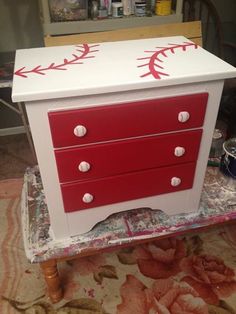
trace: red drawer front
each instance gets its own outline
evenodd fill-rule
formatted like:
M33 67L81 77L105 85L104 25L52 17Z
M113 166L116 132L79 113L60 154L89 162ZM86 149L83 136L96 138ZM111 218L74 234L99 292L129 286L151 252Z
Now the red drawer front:
M64 204L64 208L65 212L71 212L104 205L141 198L149 196L178 191L188 189L192 187L195 168L195 163L189 163L181 165L177 165L169 167L165 167L142 171L116 176L104 178L99 180L95 180L73 183L61 184L61 187ZM94 198L90 203L86 203L82 200L88 192ZM181 179L181 183L177 186L171 186L171 180L175 177Z
M202 130L196 130L164 135L121 141L86 146L78 148L62 149L55 151L59 177L60 182L65 182L77 180L83 180L115 175L119 174L148 169L193 161L197 159L202 132ZM85 172L79 171L79 165L83 165L85 161L90 166L89 170ZM185 151L182 156L175 156L183 147Z
M142 101L116 105L100 106L73 110L69 110L53 112L48 113L54 148L92 143L110 140L160 133L168 131L180 130L199 127L203 124L208 95L207 93L199 94L152 100ZM74 134L74 130L76 126L83 126L86 130L86 135L79 137ZM179 122L178 118L179 112L189 112L190 118L185 122Z

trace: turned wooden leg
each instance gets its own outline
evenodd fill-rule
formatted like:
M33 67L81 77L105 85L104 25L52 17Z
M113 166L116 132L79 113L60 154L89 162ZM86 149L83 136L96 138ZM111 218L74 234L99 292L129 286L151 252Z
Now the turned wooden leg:
M49 296L52 302L55 303L59 302L62 298L63 296L61 283L57 267L57 263L56 259L52 259L54 260L50 260L40 263L41 268L43 272L47 285Z

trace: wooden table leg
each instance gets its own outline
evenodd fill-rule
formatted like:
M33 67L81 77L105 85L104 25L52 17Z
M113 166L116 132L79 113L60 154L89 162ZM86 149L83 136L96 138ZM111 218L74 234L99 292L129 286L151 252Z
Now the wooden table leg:
M40 263L40 266L43 272L47 285L49 296L52 302L55 303L59 302L63 297L63 295L61 283L57 267L57 259L52 259L54 260L50 260Z

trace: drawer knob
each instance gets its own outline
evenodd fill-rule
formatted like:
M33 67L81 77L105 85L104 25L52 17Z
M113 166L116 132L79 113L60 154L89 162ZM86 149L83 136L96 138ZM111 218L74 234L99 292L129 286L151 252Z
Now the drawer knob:
M80 137L86 136L84 135L87 133L87 129L82 125L78 125L74 128L74 132L75 136Z
M82 200L83 200L84 203L91 203L93 200L93 195L92 195L89 193L85 193Z
M179 186L181 182L181 179L177 177L172 177L171 180L171 185L174 187Z
M182 147L177 146L176 148L175 146L174 154L175 156L180 157L184 155L185 153L185 149L186 148Z
M86 172L90 170L90 164L88 162L84 161L82 161L79 165L78 167L79 171L84 172Z
M178 117L178 121L182 123L183 123L189 120L190 116L189 112L185 111L181 111L180 113L179 111Z

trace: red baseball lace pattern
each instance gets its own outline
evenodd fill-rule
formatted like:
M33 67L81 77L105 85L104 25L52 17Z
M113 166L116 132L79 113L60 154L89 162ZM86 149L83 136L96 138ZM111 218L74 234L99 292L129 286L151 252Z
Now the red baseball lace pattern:
M183 44L173 44L169 43L167 47L156 47L157 50L151 51L145 51L145 53L152 54L149 56L136 59L139 60L147 60L147 62L143 64L138 66L139 67L148 67L148 71L144 74L139 77L143 77L141 78L151 75L156 79L161 79L163 75L164 76L169 76L169 74L165 72L164 67L163 65L160 65L164 62L161 57L168 58L169 54L168 55L169 52L173 54L175 54L176 49L182 49L180 50L185 51L190 47L194 47L195 50L199 46L191 42L183 42Z
M45 67L41 66L43 65L38 65L32 69L27 70L25 66L17 70L14 74L23 78L28 78L29 74L33 74L44 75L49 71L54 70L59 70L63 71L67 70L69 66L81 64L83 64L85 59L94 58L95 56L91 54L100 50L96 49L92 49L100 45L94 45L83 44L75 46L77 47L76 51L80 53L73 53L71 59L65 58L64 59L62 63L57 64L53 62L49 65Z

